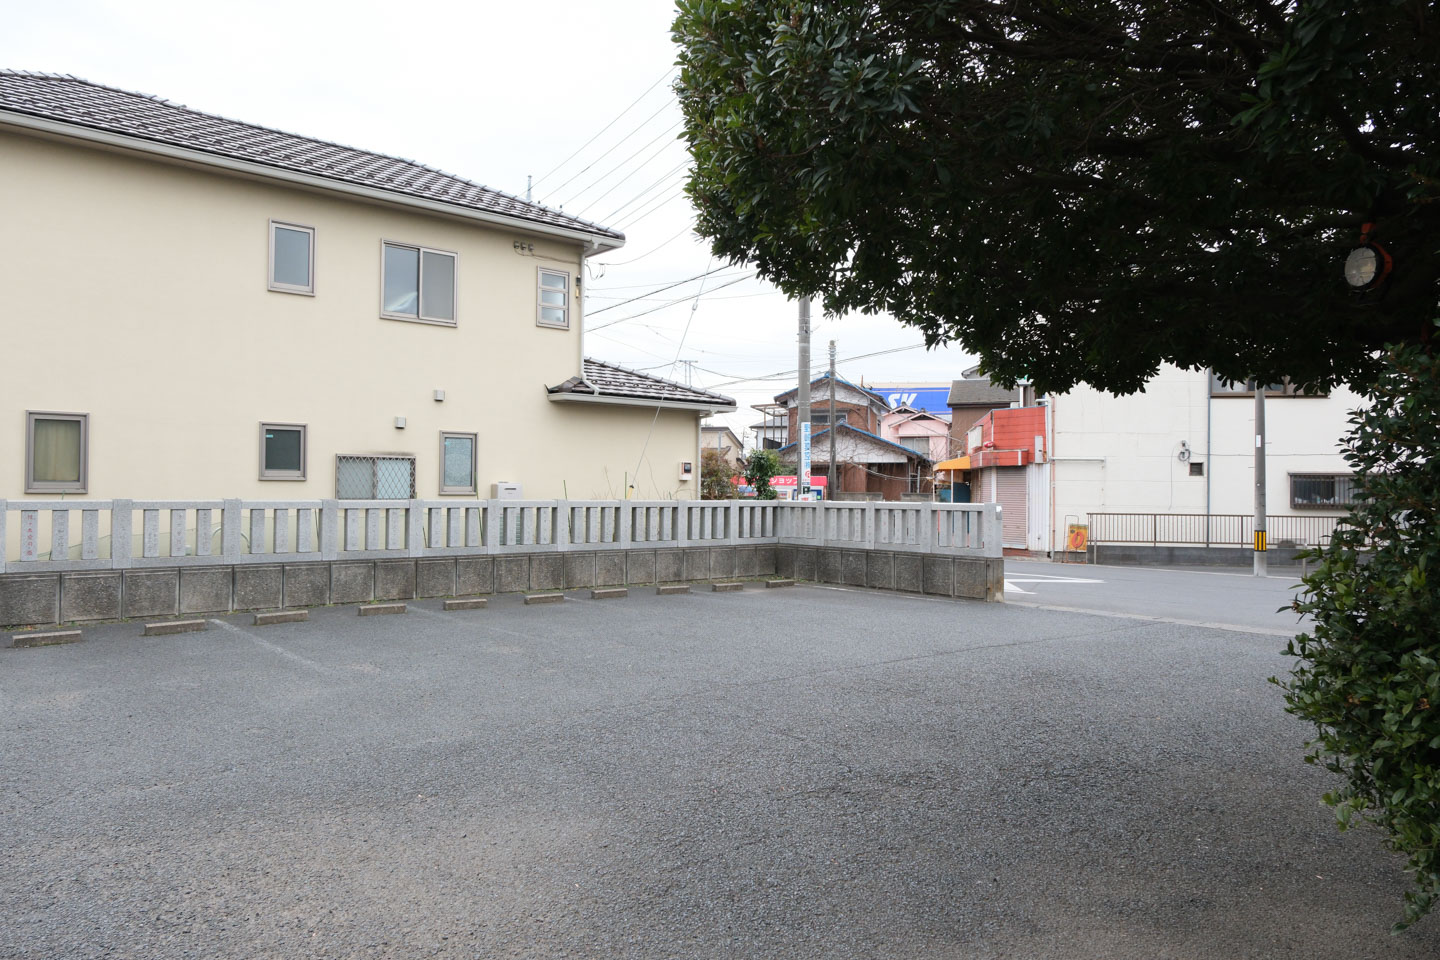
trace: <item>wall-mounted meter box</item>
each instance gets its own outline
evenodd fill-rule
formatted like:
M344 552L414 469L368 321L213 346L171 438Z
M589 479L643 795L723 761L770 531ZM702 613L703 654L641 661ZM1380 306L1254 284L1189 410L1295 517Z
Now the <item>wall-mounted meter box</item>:
M694 465L693 461L681 461L679 465L679 479L682 481L688 481L692 479L694 474Z
M497 482L492 485L492 499L503 500L516 500L523 499L522 487L519 483L503 482Z

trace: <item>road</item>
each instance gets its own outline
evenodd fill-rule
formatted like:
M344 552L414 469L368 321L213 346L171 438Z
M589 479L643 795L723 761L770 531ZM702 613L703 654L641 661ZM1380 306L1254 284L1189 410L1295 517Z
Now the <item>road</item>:
M1298 573L1290 571L1259 579L1247 571L1066 564L1005 559L1006 599L1010 603L1068 608L1072 610L1156 618L1183 624L1221 626L1290 636L1302 629L1301 618L1288 608L1300 586Z
M206 632L142 639L137 623L90 628L79 645L0 651L0 802L0 955L9 958L351 957L932 958L1431 960L1440 954L1440 922L1390 937L1404 885L1400 865L1368 827L1341 835L1318 799L1331 775L1300 762L1307 729L1286 714L1268 677L1287 668L1276 637L1148 620L807 586L661 597L636 588L629 599L527 606L505 596L485 610L447 613L425 600L403 616L357 617L353 607L315 610L309 623L253 628L245 617L217 618Z

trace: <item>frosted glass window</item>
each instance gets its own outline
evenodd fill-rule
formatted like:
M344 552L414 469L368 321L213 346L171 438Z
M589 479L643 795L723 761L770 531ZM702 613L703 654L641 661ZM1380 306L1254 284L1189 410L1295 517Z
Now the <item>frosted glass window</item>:
M261 423L261 479L282 479L303 480L305 476L305 429L304 425Z
M455 317L455 258L451 255L425 250L422 256L421 285L421 316L427 319L446 320L454 321Z
M313 271L314 229L271 221L271 240L270 289L282 292L313 293Z
M475 470L476 462L476 438L475 434L443 433L441 446L442 466L441 493L452 494L456 493L471 494L476 492Z
M383 313L390 315L419 317L419 249L386 244L384 248Z
M82 414L70 415L31 414L27 415L27 445L28 449L26 487L27 492L84 492L86 485L86 452L88 417Z
M570 294L569 289L570 278L568 273L543 269L539 269L538 276L537 321L539 325L560 328L568 328L568 307Z

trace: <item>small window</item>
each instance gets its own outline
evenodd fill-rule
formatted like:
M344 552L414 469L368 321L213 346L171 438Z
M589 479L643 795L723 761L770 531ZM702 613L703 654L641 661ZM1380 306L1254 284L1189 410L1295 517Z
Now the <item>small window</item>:
M829 412L818 412L812 411L811 420L812 426L829 426ZM837 413L835 421L839 424L848 424L848 412L842 411Z
M70 492L85 493L88 485L88 414L27 412L25 492L32 493Z
M337 457L336 478L336 498L346 500L415 499L415 457L408 455L341 455Z
M1189 462L1189 476L1194 477L1203 477L1205 474L1203 462Z
M272 291L314 295L314 228L271 220L270 227L269 288Z
M1348 508L1356 502L1352 475L1343 475L1290 474L1291 508L1316 508L1327 509Z
M305 470L306 456L306 426L297 424L262 423L260 435L260 480L304 480L306 476Z
M454 325L456 318L456 254L415 246L384 242L382 246L382 317Z
M440 494L467 494L472 495L476 493L476 461L477 435L472 433L441 432L441 472Z
M1223 380L1211 370L1210 375L1210 391L1212 397L1254 397L1253 381L1231 381ZM1286 378L1280 382L1265 385L1265 397L1324 397L1328 395L1325 391L1304 393L1299 385Z
M923 457L929 458L930 441L928 436L914 436L910 437L900 437L898 440L899 445Z
M568 313L570 276L565 272L540 268L538 274L537 324L541 326L565 329L569 327Z

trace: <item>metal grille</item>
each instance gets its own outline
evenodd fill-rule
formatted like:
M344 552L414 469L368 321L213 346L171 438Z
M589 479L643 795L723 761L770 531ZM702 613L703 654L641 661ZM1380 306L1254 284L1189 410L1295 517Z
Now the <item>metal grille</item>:
M1355 501L1352 476L1346 475L1290 474L1291 499L1293 508L1317 507L1324 508L1347 507L1354 505Z
M415 457L339 455L336 464L336 497L343 500L391 499L402 500L415 498Z

